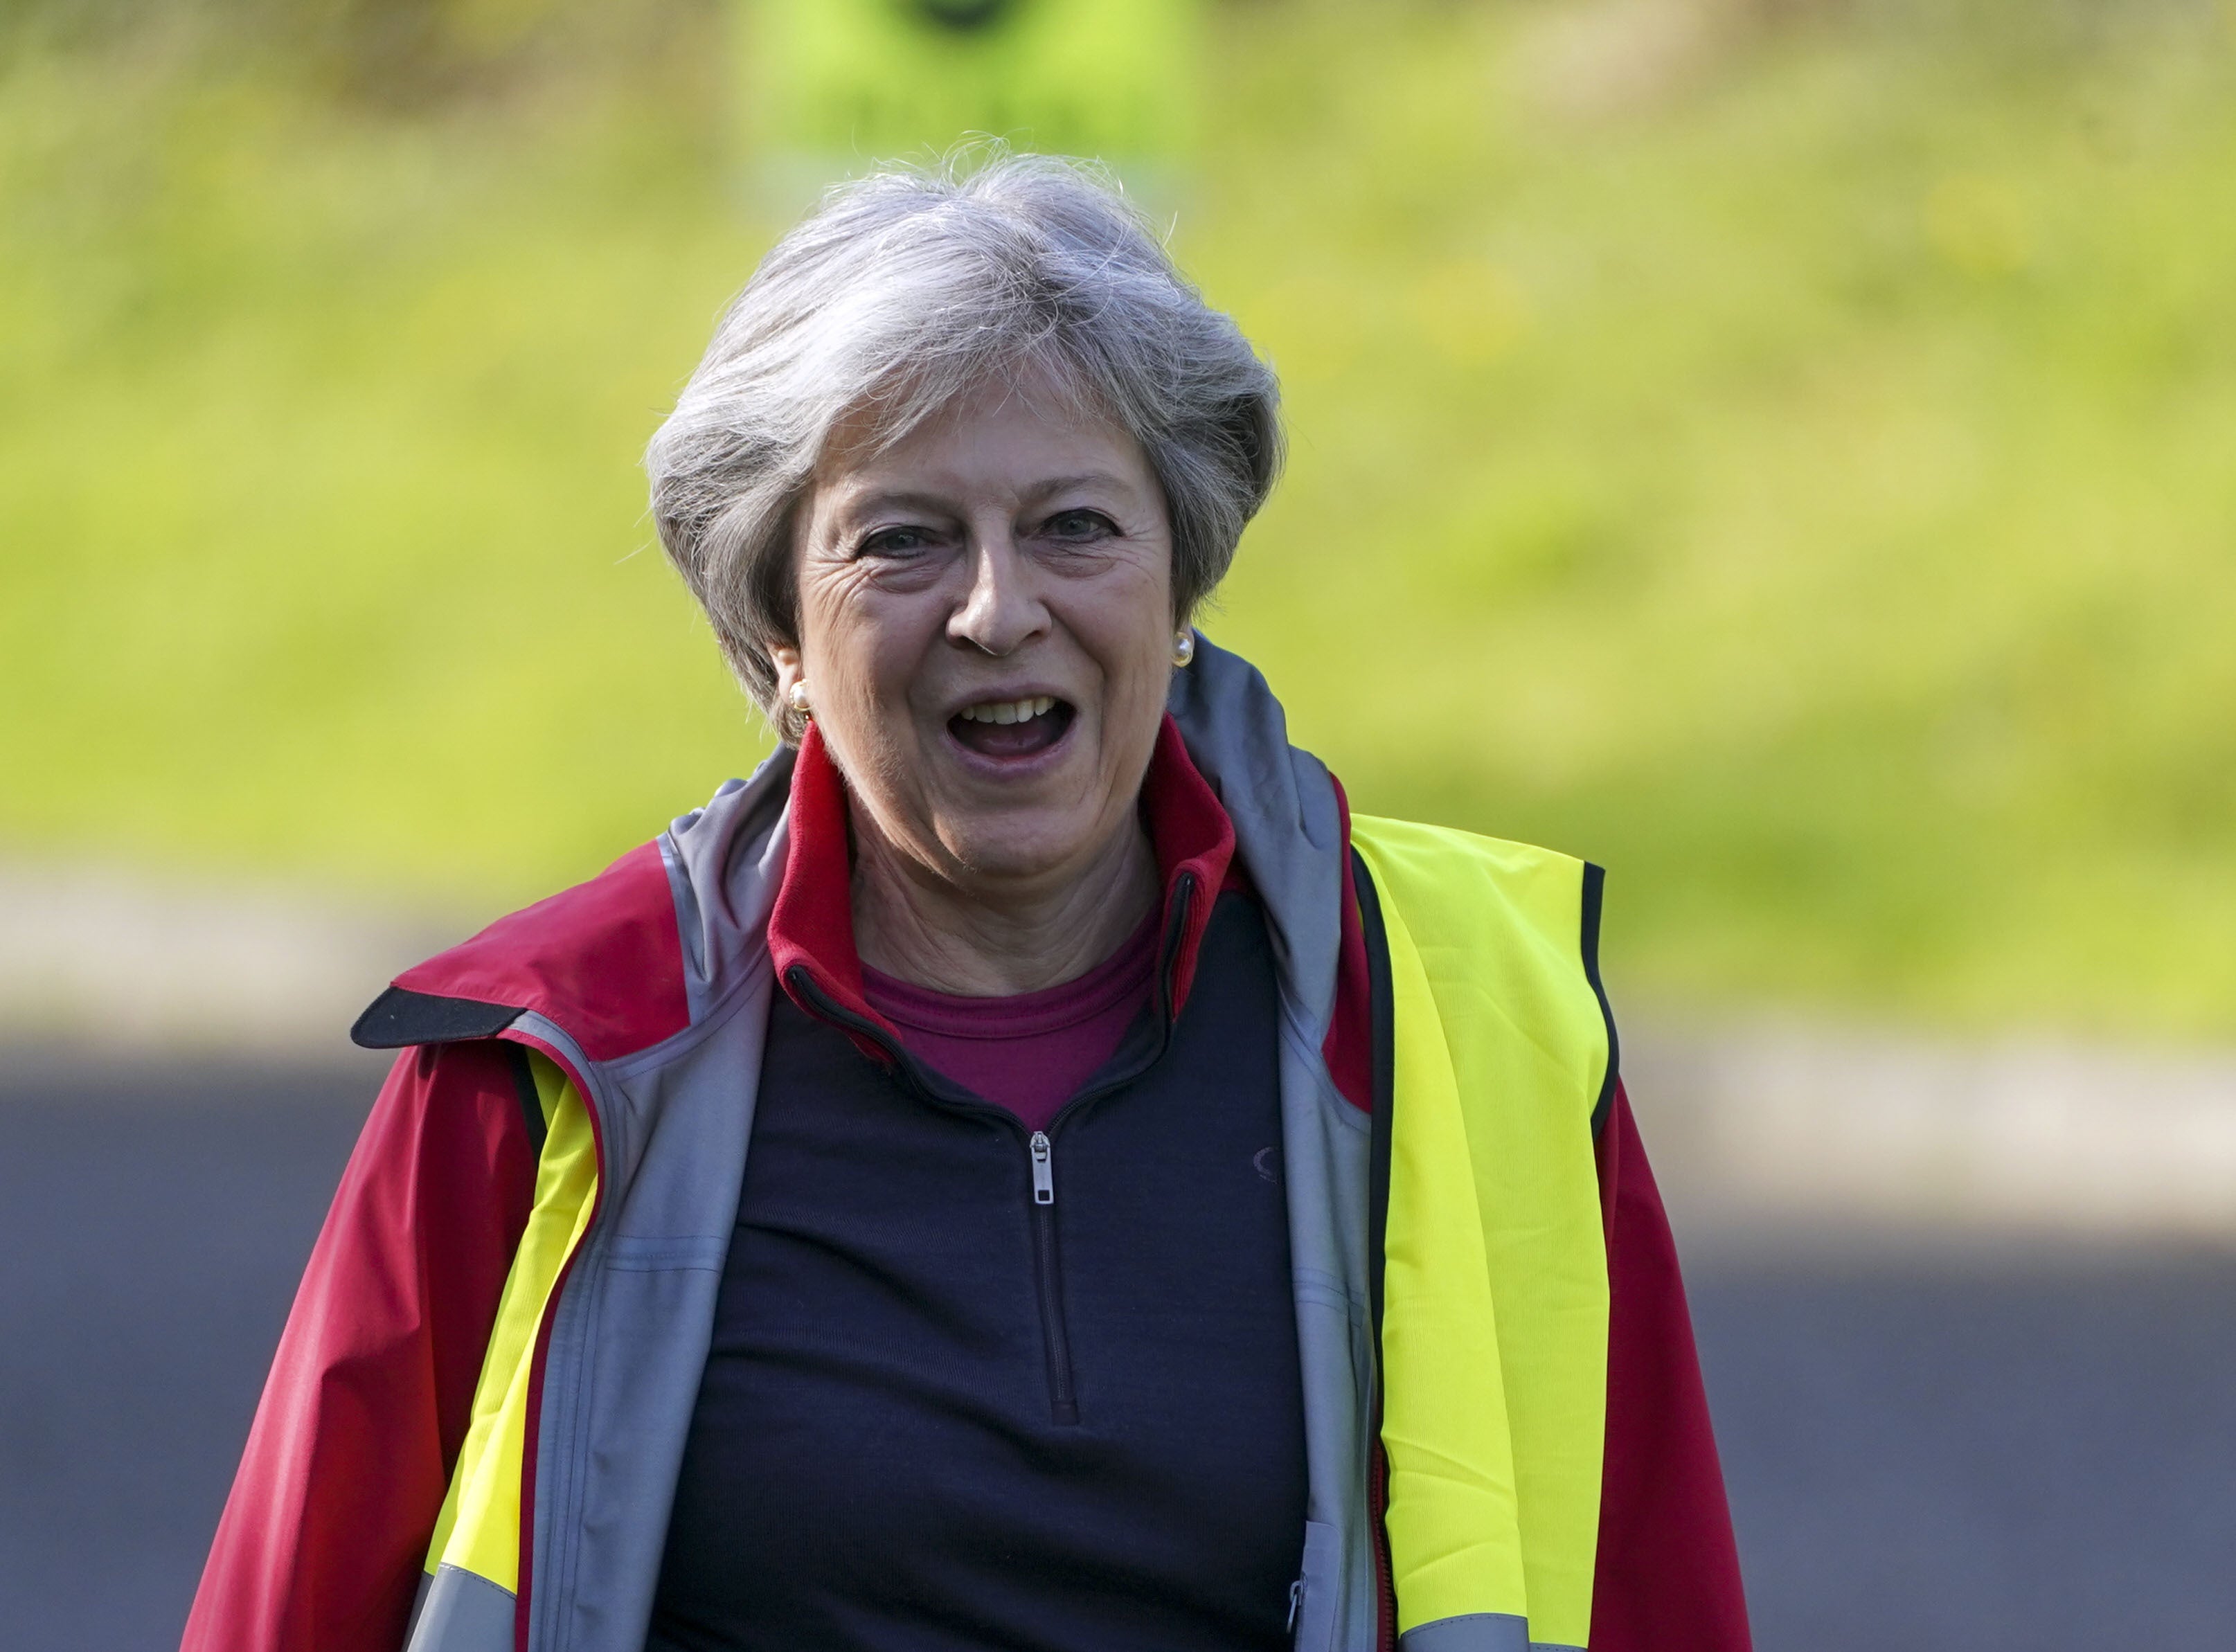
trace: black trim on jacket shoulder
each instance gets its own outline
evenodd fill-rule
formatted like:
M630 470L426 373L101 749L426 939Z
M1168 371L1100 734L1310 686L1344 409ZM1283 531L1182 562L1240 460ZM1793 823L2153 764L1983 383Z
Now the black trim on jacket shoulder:
M510 1043L506 1047L532 1155L539 1159L548 1135L548 1122L527 1048L516 1043Z
M358 1047L372 1050L454 1043L490 1037L504 1030L525 1011L522 1007L491 1004L472 999L430 995L391 986L373 1001L353 1024L349 1037Z
M1591 1131L1596 1140L1607 1120L1620 1079L1620 1050L1615 1022L1601 980L1599 962L1599 944L1605 872L1599 865L1585 862L1582 879L1581 931L1581 953L1586 976L1597 998L1607 1033L1608 1057L1604 1077L1591 1115Z
M1371 1102L1368 1277L1375 1371L1370 1426L1369 1507L1372 1520L1371 1537L1377 1596L1378 1647L1396 1645L1397 1607L1386 1522L1389 1502L1389 1464L1380 1439L1384 1412L1383 1334L1386 1239L1394 1099L1394 1005L1386 930L1376 887L1363 856L1351 849L1351 875L1367 965L1371 1030Z
M1369 1209L1370 1304L1373 1332L1378 1349L1383 1320L1383 1260L1386 1231L1394 1085L1394 1011L1386 931L1379 906L1378 894L1363 857L1354 848L1351 852L1351 876L1358 909L1367 965L1371 1028L1371 1089Z

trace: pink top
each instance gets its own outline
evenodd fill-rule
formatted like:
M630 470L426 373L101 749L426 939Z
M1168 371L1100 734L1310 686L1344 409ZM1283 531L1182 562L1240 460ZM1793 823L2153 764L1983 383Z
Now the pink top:
M1157 956L1154 911L1108 958L1078 977L1036 992L1001 997L965 997L937 992L862 966L864 996L871 1006L894 1025L911 1055L978 1096L1014 1113L1029 1129L1041 1130L1113 1054L1136 1015L1150 1002Z

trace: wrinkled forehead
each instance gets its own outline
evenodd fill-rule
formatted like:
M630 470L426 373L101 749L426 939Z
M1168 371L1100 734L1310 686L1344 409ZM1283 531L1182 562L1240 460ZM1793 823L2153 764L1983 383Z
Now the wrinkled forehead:
M1015 352L986 362L968 374L941 372L938 364L919 365L898 371L837 414L820 444L812 472L813 484L826 488L839 478L876 466L929 427L978 421L1007 422L1018 418L1054 429L1075 429L1113 438L1130 454L1140 455L1141 445L1084 372L1057 352L1044 351L1032 353Z

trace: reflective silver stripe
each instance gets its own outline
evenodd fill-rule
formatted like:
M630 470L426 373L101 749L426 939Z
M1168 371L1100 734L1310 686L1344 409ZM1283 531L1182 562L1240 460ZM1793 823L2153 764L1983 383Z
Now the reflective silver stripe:
M1450 1617L1417 1626L1399 1636L1400 1652L1537 1652L1529 1639L1527 1619L1512 1614L1477 1613Z
M511 1652L515 1641L516 1598L513 1593L477 1575L446 1563L424 1586L405 1652Z
M1417 1627L1399 1637L1400 1652L1588 1652L1585 1648L1529 1640L1526 1618L1513 1615L1485 1613L1458 1616Z

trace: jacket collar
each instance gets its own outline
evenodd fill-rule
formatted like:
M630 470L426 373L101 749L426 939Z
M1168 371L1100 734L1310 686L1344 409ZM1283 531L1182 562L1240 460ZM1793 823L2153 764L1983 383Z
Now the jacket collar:
M844 786L812 732L806 752L781 746L747 781L727 781L707 806L678 818L658 842L630 853L602 877L520 913L401 976L355 1030L359 1042L379 1048L485 1036L525 1010L537 1011L576 1038L592 1061L617 1060L702 1022L715 1005L758 980L764 959L815 967L832 997L865 1009L852 933ZM1249 663L1200 637L1195 661L1175 679L1143 791L1171 919L1184 872L1193 893L1171 958L1170 1004L1180 1003L1193 978L1196 950L1216 892L1245 877L1273 935L1286 998L1303 1030L1326 1035L1338 1022L1338 958L1345 939L1347 834L1332 778L1308 754L1289 746L1280 706ZM781 922L771 918L781 890L791 894ZM464 1001L471 1023L458 1023L457 999Z
M845 1019L860 1021L898 1046L900 1036L866 1001L852 927L851 879L852 859L845 783L812 722L799 749L791 780L788 852L766 935L775 977L803 1010L821 1016L834 1007ZM1233 827L1223 806L1194 765L1170 714L1163 718L1141 790L1142 809L1163 887L1161 968L1165 972L1168 1014L1176 1017L1193 982L1197 956L1216 896L1236 874ZM858 1038L883 1060L887 1052Z

